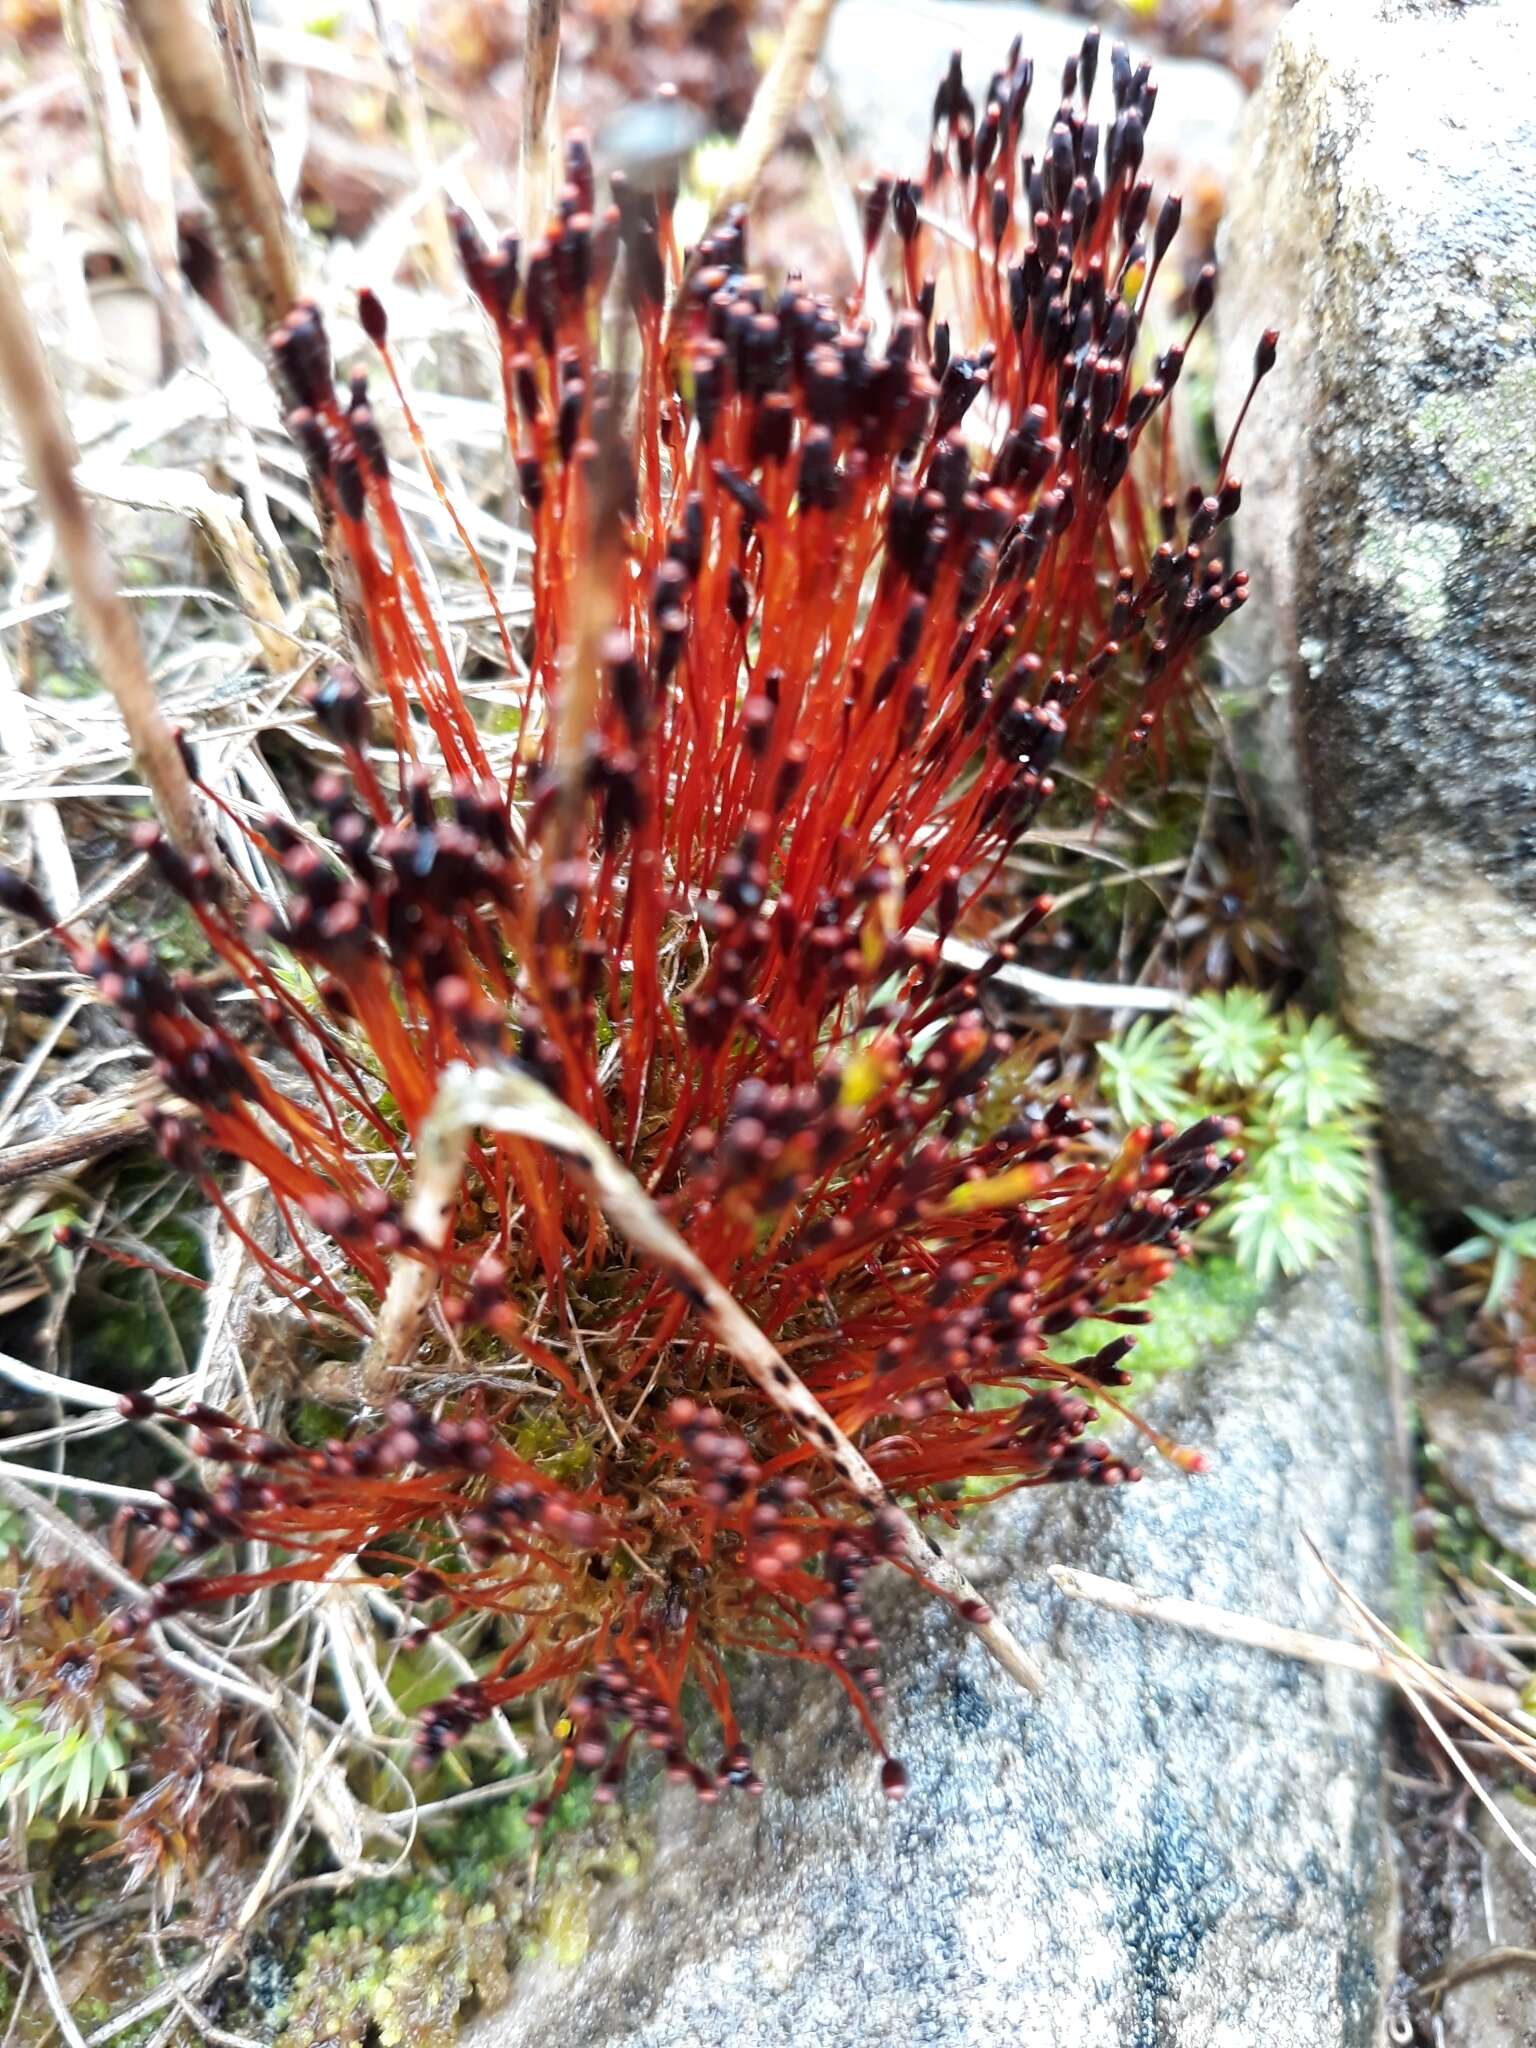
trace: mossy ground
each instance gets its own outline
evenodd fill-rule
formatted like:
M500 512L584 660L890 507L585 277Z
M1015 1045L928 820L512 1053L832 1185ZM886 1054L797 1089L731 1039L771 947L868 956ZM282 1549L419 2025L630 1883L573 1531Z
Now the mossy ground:
M229 2032L282 2048L450 2048L470 2010L493 2009L510 1995L518 1963L535 1953L573 1969L587 1953L590 1908L601 1885L637 1874L649 1846L642 1802L619 1814L595 1811L585 1785L558 1800L538 1840L526 1822L531 1786L422 1829L408 1865L396 1876L364 1881L342 1892L316 1888L275 1914L249 1949L243 1969L204 2001L211 2018ZM86 2034L155 1991L162 1977L137 1920L130 1918L77 1946L60 1968L73 2018ZM52 2015L30 1993L25 2011L16 2012L17 1979L0 1975L0 2033L17 2048L39 2048L52 2037ZM168 2015L159 2009L113 2037L116 2048L137 2048L160 2035ZM71 1919L88 1918L85 1891L101 1890L100 1908L110 1912L110 1893L81 1866L67 1904ZM190 2028L167 2041L166 2048L192 2048L198 2037ZM169 1933L164 1952L172 1967L183 1958Z
M597 1885L636 1872L644 1855L644 1825L634 1814L595 1813L587 1786L563 1795L537 1841L525 1820L532 1787L424 1830L416 1867L396 1877L364 1882L344 1893L315 1892L293 1916L280 1919L229 2005L229 2024L282 2048L450 2048L467 2008L494 2008L508 1997L519 1960L536 1950L571 1968L586 1954L589 1905Z
M1158 1292L1152 1322L1136 1332L1138 1346L1125 1363L1137 1376L1154 1377L1170 1371L1186 1371L1238 1340L1252 1321L1265 1297L1266 1288L1230 1255L1210 1254L1180 1265ZM1054 1352L1065 1360L1087 1356L1126 1333L1120 1325L1088 1320L1053 1342Z

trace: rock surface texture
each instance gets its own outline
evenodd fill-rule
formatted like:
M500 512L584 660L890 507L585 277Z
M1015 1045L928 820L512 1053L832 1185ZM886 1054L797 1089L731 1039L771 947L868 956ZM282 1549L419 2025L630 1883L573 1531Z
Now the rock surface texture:
M1459 1900L1446 1969L1457 1980L1447 1989L1441 2007L1445 2048L1536 2048L1536 1984L1531 1957L1536 1954L1536 1811L1508 1790L1493 1795L1502 1819L1523 1845L1523 1853L1485 1812L1476 1815L1476 1830L1483 1852L1482 1881Z
M836 102L839 127L864 165L917 176L926 163L933 96L953 51L960 51L970 88L980 105L988 79L1000 69L1015 35L1035 64L1035 80L1026 127L1027 147L1039 149L1056 114L1063 62L1080 51L1087 23L1068 14L1002 0L839 0L828 30L823 62ZM1175 163L1181 178L1224 181L1245 99L1237 79L1221 66L1198 59L1165 60L1132 41L1133 56L1153 60L1159 91L1156 115L1147 132L1146 174L1162 181ZM1109 105L1107 56L1096 91L1100 116Z
M1247 384L1255 335L1267 324L1282 328L1281 361L1254 404L1236 465L1246 481L1240 543L1256 594L1241 624L1240 667L1292 701L1317 853L1333 918L1344 1016L1377 1052L1388 1103L1383 1127L1400 1169L1431 1199L1528 1212L1536 1203L1536 415L1536 9L1526 0L1303 0L1281 26L1245 129L1223 241L1221 422L1234 418Z
M1390 1549L1383 1483L1386 1425L1374 1337L1344 1277L1322 1272L1267 1309L1231 1358L1165 1383L1153 1407L1161 1422L1212 1455L1212 1471L1193 1480L1160 1466L1133 1490L1016 1496L989 1513L970 1559L986 1591L1046 1668L1046 1696L1023 1700L941 1610L898 1583L885 1622L889 1740L912 1770L907 1802L889 1807L850 1711L826 1685L771 1673L742 1705L768 1791L760 1804L700 1808L690 1795L662 1799L655 1859L644 1877L594 1904L590 1950L575 1970L535 1961L519 1972L512 2004L471 2031L473 2048L527 2048L555 2038L572 2048L749 2048L798 2041L833 2048L979 2048L1024 2041L1083 2048L1374 2048L1379 2039L1392 1885L1382 1835L1378 1694L1369 1684L1069 1602L1043 1576L1051 1560L1306 1627L1343 1628L1304 1530L1369 1599L1383 1600Z
M1536 1401L1520 1381L1506 1383L1508 1398L1498 1400L1474 1387L1454 1381L1425 1393L1420 1404L1425 1434L1437 1455L1444 1478L1469 1502L1486 1531L1528 1565L1536 1567Z

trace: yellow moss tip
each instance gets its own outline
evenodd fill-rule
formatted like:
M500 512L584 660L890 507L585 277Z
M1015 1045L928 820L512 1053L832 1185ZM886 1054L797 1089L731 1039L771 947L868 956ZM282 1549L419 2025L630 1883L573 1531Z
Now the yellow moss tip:
M945 1207L950 1213L969 1214L988 1209L1021 1203L1040 1191L1050 1178L1049 1169L1040 1165L1030 1164L1015 1167L995 1176L965 1183L953 1189L946 1200Z

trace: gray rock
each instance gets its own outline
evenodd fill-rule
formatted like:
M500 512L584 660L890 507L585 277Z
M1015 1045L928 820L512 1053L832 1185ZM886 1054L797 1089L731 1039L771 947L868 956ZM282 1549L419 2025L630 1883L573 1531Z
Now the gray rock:
M1018 1695L946 1614L898 1580L884 1630L890 1691L886 1733L912 1772L907 1802L888 1807L849 1709L819 1672L759 1675L741 1706L768 1789L760 1805L699 1808L690 1794L661 1800L655 1861L642 1878L593 1902L591 1948L578 1970L534 1960L519 1973L513 2005L471 2030L472 2048L525 2048L555 2038L574 2048L755 2048L792 2041L834 2048L979 2048L1026 2040L1077 2048L1376 2048L1392 1886L1382 1835L1378 1692L1364 1681L1105 1613L1055 1593L1042 1571L1053 1560L1297 1625L1341 1630L1338 1612L1302 1537L1308 1531L1368 1600L1384 1601L1390 1548L1383 1470L1388 1429L1375 1339L1344 1276L1314 1275L1265 1312L1232 1356L1165 1383L1155 1404L1161 1423L1212 1454L1210 1473L1190 1480L1161 1465L1133 1490L1015 1496L986 1515L970 1560L987 1593L1044 1664L1049 1685L1039 1704Z
M1478 1815L1477 1830L1483 1852L1482 1881L1458 1900L1446 1970L1455 1980L1446 1991L1440 2008L1445 2048L1536 2048L1536 1866L1536 1810L1508 1790L1491 1795L1500 1815L1524 1845L1523 1854L1485 1812Z
M836 98L841 127L864 162L904 173L920 171L926 160L933 97L953 50L959 50L973 95L980 99L989 77L1000 68L1015 34L1035 62L1035 83L1026 130L1032 147L1044 137L1058 105L1062 65L1081 48L1086 22L1044 8L985 0L838 0L824 47L824 65ZM1184 175L1224 178L1241 119L1244 95L1237 78L1221 66L1194 59L1166 59L1131 42L1133 57L1153 61L1159 88L1158 106L1147 136L1147 175L1162 178L1174 163ZM1106 31L1096 94L1108 108L1108 49L1111 38Z
M1261 389L1240 445L1245 494L1240 543L1256 589L1233 646L1254 682L1294 710L1315 844L1332 916L1344 1015L1378 1053L1388 1109L1383 1127L1400 1169L1433 1200L1536 1207L1536 469L1536 101L1536 10L1525 1L1304 0L1282 24L1247 122L1223 237L1221 421L1233 418L1247 384L1256 334L1270 323L1282 328L1280 366Z
M1446 1480L1469 1502L1487 1532L1526 1563L1536 1567L1536 1402L1516 1383L1508 1400L1497 1400L1471 1386L1452 1383L1428 1393L1421 1402L1422 1425Z

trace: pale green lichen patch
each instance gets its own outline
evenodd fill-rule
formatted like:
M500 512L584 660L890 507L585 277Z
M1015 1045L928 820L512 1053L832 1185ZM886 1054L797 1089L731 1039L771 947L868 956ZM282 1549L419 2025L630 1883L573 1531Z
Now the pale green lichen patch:
M1371 517L1357 560L1361 575L1370 586L1389 593L1398 614L1413 637L1429 642L1442 634L1451 616L1446 579L1462 551L1459 531L1448 523L1429 521L1402 522L1377 513Z
M1415 445L1424 453L1437 455L1460 482L1503 510L1505 538L1515 537L1536 523L1536 470L1528 459L1532 436L1536 431L1536 362L1526 359L1504 365L1487 384L1471 390L1438 393L1420 405L1411 426Z

